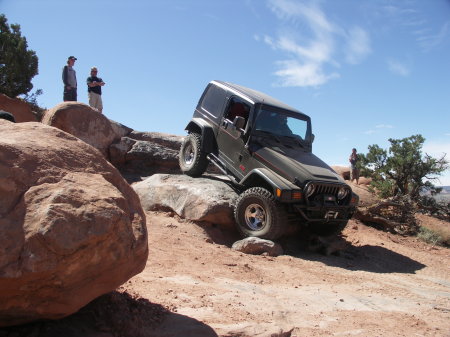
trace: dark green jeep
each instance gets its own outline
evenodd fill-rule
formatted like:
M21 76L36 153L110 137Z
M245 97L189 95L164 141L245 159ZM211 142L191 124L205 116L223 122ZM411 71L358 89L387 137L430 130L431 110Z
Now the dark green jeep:
M343 180L326 164L312 153L313 136L310 117L262 93L237 85L220 81L212 81L207 86L186 129L188 133L181 146L179 160L182 172L193 177L203 175L210 161L229 177L240 194L236 201L234 214L238 229L243 236L254 236L267 239L276 239L286 234L291 225L299 225L318 235L328 235L338 233L343 229L355 211L359 198Z

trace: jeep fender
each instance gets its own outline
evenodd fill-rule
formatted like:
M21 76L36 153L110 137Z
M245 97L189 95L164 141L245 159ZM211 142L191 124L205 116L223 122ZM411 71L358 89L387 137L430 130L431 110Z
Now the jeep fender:
M268 188L270 186L272 194L276 197L277 194L275 190L280 189L281 191L288 190L298 190L299 187L277 174L265 168L259 168L251 170L246 176L244 176L240 182L241 185L253 187L258 186ZM263 181L265 186L261 186Z
M201 134L201 150L206 153L213 153L216 146L214 132L212 127L209 123L204 120L200 118L193 118L188 124L185 129L189 132L193 132Z

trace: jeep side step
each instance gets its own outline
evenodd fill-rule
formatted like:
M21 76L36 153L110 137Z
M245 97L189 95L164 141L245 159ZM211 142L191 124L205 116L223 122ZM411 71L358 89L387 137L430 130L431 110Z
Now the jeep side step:
M231 173L230 174L228 169L223 165L218 157L212 153L210 153L207 155L207 159L212 163L225 175L232 181L232 183L240 187L242 187L242 186Z

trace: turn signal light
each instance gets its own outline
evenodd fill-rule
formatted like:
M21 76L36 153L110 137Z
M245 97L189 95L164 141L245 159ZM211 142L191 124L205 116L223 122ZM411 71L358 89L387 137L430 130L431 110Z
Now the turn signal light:
M276 193L277 197L281 197L282 192L281 191L281 190L277 188L276 191Z
M301 200L302 198L302 193L299 191L293 191L292 194L292 199L295 200Z

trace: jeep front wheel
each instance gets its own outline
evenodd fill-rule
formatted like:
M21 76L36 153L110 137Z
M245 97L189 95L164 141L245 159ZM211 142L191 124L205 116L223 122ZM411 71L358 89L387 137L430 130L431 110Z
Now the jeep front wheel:
M279 204L275 200L272 194L266 189L258 187L254 187L247 190L240 195L236 201L234 213L238 231L246 237L252 236L270 240L275 240L283 235L287 227L287 217L285 209Z
M194 133L190 133L185 137L181 146L179 156L179 160L180 168L183 173L188 175L192 177L197 177L202 175L205 171L208 165L208 161L204 152L202 152L200 147L201 143L201 135Z

